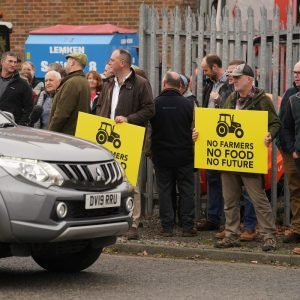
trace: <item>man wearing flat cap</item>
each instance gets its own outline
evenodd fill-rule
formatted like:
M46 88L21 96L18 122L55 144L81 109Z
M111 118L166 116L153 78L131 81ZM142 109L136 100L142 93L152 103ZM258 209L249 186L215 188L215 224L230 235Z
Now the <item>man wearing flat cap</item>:
M78 114L79 111L84 112L90 112L90 90L88 82L84 75L83 70L88 61L87 56L82 53L71 53L66 56L67 62L65 68L67 75L61 82L54 99L49 119L49 125L48 129L54 131L71 135L75 135L76 126Z
M221 175L224 201L225 223L225 238L215 244L215 248L227 248L240 246L239 240L240 228L240 198L243 184L246 189L253 203L261 233L264 240L262 247L262 251L270 251L276 249L276 231L275 222L272 209L263 187L263 175L259 174L236 172L222 172ZM281 125L271 100L263 90L254 87L254 73L251 67L246 64L241 64L236 67L232 73L235 91L227 98L224 104L225 109L253 110L268 111L268 132L264 140L265 145L268 147L278 133Z

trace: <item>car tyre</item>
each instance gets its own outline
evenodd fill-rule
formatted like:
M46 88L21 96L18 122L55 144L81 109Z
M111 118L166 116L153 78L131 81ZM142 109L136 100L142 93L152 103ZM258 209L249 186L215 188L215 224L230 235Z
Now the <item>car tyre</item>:
M74 253L53 254L45 253L46 252L41 253L37 252L32 254L32 257L37 264L43 268L49 271L54 272L67 272L65 273L79 272L89 267L98 259L102 252L102 248L92 248L91 246L87 246L87 247L78 252Z

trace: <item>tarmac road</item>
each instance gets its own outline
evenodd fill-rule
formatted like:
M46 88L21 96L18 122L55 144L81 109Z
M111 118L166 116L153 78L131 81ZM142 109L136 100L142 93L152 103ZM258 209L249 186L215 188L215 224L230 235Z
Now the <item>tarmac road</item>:
M75 274L58 274L45 272L29 258L16 258L0 259L0 299L20 299L24 300L43 299L61 299L65 300L88 299L171 299L285 299L299 299L300 268L220 262L211 262L200 260L190 260L116 255L110 255L104 254L93 266L83 272Z

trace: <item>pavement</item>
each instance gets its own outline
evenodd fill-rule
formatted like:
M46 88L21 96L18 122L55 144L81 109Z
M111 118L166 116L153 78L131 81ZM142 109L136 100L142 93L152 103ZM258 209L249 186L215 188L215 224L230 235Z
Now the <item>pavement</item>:
M300 255L293 254L292 251L295 247L300 247L300 244L288 244L282 243L282 241L286 228L278 226L277 240L278 244L277 250L270 252L265 252L261 250L262 241L241 242L241 247L225 249L218 249L214 248L214 244L217 240L215 236L216 231L198 232L198 235L194 237L181 237L182 228L178 227L174 228L174 237L163 237L158 234L161 229L157 211L153 216L141 220L141 226L139 229L139 240L129 240L125 237L119 237L116 244L110 247L106 248L105 253L113 253L128 254L142 256L167 257L191 259L197 259L212 260L232 262L242 262L256 264L266 264L292 266L300 266Z

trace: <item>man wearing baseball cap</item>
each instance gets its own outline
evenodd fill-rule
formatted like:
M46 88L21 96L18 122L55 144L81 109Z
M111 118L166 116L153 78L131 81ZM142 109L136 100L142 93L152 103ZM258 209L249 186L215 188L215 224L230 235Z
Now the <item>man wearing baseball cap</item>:
M215 244L215 248L227 248L240 246L239 240L240 230L240 200L242 185L244 185L251 199L252 199L261 233L264 240L262 247L262 251L270 251L276 249L276 231L275 222L271 207L263 187L263 175L259 174L232 172L222 172L221 175L224 201L225 223L225 237L220 241ZM268 147L278 133L280 128L280 121L277 115L272 102L263 90L254 87L254 73L251 67L246 64L241 64L236 67L232 73L235 91L227 98L224 104L224 109L255 110L268 111L268 131L264 141L265 145Z
M84 112L90 112L90 90L88 82L83 72L84 68L88 62L87 56L82 53L71 53L66 56L67 62L65 68L67 75L61 82L54 99L49 119L49 125L48 129L54 131L72 135L75 135L76 126L78 114L79 111Z
M244 76L242 75L248 76L254 78L254 73L251 67L248 65L244 63L237 66L236 67L233 71L232 74L232 76L237 77Z

